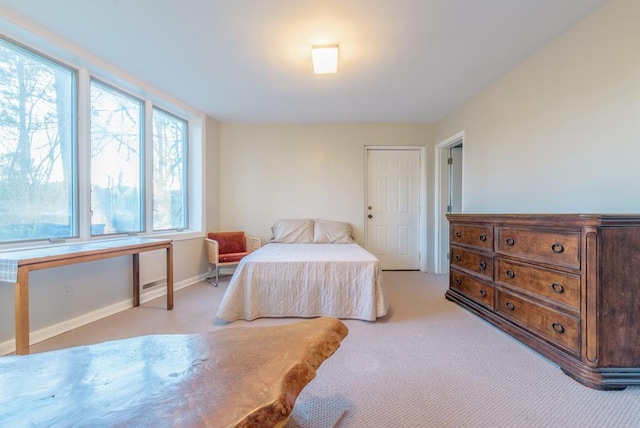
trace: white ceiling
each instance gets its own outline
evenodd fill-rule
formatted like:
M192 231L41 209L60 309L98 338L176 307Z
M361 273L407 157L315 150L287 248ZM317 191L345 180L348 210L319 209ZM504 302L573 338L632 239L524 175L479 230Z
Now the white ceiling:
M3 5L134 76L221 121L301 123L374 122L434 123L603 4L606 0L58 0L0 0ZM310 55L311 44L339 43L340 53L338 73L334 75L313 75Z

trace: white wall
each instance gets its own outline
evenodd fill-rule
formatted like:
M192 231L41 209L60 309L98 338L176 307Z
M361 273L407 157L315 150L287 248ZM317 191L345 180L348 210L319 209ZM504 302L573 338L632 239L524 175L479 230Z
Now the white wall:
M440 122L436 127L436 141L441 141L462 130L466 131L464 175L464 211L469 213L570 212L640 212L640 2L636 0L612 0Z
M220 187L220 183L219 179L220 175L220 125L214 118L206 117L205 152L206 159L205 166L205 216L205 230L217 230L219 227Z
M223 230L241 229L266 241L270 238L272 224L279 218L322 218L349 222L354 225L357 240L364 244L365 158L365 145L394 145L427 146L433 144L433 127L429 125L391 124L336 124L314 125L259 124L222 123L220 141L221 146L220 155L220 225Z

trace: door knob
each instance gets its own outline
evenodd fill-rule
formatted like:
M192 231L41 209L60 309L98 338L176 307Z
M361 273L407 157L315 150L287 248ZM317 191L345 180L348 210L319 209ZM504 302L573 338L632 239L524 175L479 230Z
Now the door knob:
M373 216L374 215L370 214L368 216L369 219L373 218Z

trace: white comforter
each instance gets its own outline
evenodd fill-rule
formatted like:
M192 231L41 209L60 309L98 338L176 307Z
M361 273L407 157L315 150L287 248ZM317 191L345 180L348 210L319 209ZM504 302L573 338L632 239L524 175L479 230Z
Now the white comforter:
M339 318L351 318L372 321L388 313L388 305L383 288L382 274L377 258L357 244L290 244L270 243L242 259L233 276L217 313L218 317L229 322L240 319L251 320L262 317L305 317L328 316Z

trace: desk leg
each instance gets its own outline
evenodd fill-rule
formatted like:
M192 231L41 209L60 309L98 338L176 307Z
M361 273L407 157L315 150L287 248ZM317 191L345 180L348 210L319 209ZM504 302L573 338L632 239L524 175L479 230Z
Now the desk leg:
M132 255L133 259L133 306L137 308L140 304L140 287L139 264L139 253L135 253Z
M29 308L28 281L29 271L27 267L19 267L17 280L14 293L15 299L15 328L16 350L16 355L26 355L30 353Z
M173 293L174 295L173 286L173 244L170 244L167 248L166 256L167 274L167 310L171 310L173 307Z

